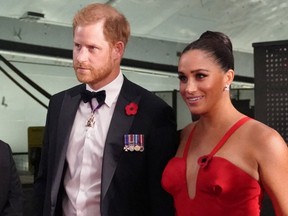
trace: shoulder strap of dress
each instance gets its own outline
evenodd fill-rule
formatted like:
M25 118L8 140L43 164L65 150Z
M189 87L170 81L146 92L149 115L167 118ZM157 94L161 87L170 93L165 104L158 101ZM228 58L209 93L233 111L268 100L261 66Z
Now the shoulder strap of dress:
M191 142L193 133L196 127L196 124L192 129L190 133L187 141L185 145L184 153L183 154L183 158L185 158L186 160L187 156Z
M211 157L215 155L213 154L217 154L216 153L225 143L234 132L247 121L252 118L246 116L242 118L235 123L225 134L215 147L211 152L209 155Z

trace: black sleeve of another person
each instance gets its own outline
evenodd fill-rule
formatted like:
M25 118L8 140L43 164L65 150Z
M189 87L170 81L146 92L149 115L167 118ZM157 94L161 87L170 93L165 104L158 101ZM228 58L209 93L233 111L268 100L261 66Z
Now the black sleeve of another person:
M22 187L18 173L16 168L11 149L9 145L0 140L0 176L1 174L0 183L0 216L19 216L23 215L23 194Z

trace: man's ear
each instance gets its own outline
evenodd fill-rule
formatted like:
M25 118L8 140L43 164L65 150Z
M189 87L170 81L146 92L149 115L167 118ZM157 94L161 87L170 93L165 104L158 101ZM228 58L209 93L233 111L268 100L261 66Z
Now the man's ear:
M123 42L121 41L119 41L115 43L113 47L113 52L112 52L114 60L115 59L119 59L121 60L124 53L124 51L125 47Z

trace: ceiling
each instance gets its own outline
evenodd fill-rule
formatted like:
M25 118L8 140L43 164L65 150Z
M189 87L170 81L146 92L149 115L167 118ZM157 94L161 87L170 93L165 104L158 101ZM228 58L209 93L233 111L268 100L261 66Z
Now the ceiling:
M233 42L234 50L253 53L252 43L257 42L284 40L288 38L288 0L112 0L108 1L102 0L95 1L83 0L5 0L0 0L0 16L15 18L19 18L28 11L30 11L44 14L44 17L37 22L48 23L58 25L71 26L71 21L74 13L87 4L94 2L107 3L107 2L115 7L125 15L131 24L132 35L137 36L170 41L188 43L198 38L205 30L221 31L227 34Z

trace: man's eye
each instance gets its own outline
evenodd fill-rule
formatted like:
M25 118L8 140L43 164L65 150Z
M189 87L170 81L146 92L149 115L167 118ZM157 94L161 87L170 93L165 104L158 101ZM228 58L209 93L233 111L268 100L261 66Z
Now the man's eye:
M81 48L80 44L74 44L74 46L77 50L81 49Z
M93 46L89 46L88 49L92 52L93 52L99 49L98 47Z

